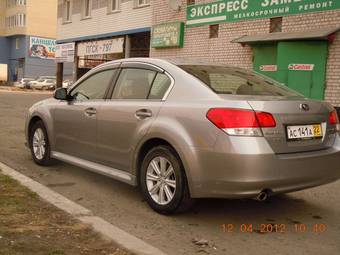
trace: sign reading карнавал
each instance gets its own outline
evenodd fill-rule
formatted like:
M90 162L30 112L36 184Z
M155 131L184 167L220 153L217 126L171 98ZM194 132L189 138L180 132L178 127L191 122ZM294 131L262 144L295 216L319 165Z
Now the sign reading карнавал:
M312 12L317 12L338 9L340 9L340 0L221 0L221 1L204 4L191 5L187 7L187 26L197 26L206 24L210 24L226 22L234 22L252 19L267 18Z

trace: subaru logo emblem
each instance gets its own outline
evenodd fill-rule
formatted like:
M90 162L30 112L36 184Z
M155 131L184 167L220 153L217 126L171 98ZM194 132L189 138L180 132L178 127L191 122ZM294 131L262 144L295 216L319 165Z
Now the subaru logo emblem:
M300 109L304 111L309 111L310 108L308 104L302 103L304 104L300 104Z

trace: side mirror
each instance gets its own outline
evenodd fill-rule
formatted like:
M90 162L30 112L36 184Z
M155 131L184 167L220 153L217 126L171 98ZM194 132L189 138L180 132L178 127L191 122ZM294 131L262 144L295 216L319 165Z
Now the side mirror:
M63 88L59 88L55 90L54 94L54 98L58 100L68 100L69 98L68 94L67 93L67 89Z

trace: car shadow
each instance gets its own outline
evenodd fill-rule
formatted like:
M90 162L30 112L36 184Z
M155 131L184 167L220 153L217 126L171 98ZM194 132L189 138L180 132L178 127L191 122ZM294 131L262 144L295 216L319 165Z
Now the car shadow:
M334 217L334 211L329 211L329 208L322 205L319 200L315 201L312 196L305 196L306 192L310 192L310 190L278 195L270 197L267 201L262 202L251 199L197 199L195 205L187 212L166 216L156 214L147 204L143 198L138 187L134 187L98 174L61 162L56 165L49 168L51 171L56 172L60 175L73 176L71 180L82 179L95 185L96 191L91 191L99 194L106 193L105 197L109 199L111 195L119 194L124 204L128 205L129 210L134 209L142 210L143 215L156 219L183 222L184 225L191 224L205 224L209 226L216 224L224 224L229 223L238 224L251 223L294 224L317 222L324 219L331 220L330 218ZM66 184L61 186L60 188L65 188ZM55 183L51 185L57 186Z
M326 218L328 222L334 213L321 205L302 198L298 193L292 193L290 194L282 194L274 196L263 202L258 201L251 199L199 199L193 208L189 211L185 213L177 215L177 219L190 224L194 222L206 222L206 226L213 224L234 224L238 225L245 224L292 224L309 224L318 223Z

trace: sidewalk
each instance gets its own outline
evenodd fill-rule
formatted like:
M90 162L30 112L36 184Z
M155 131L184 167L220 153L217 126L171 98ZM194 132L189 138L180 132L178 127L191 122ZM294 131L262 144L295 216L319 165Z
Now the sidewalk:
M79 254L98 255L102 254L117 255L127 255L131 254L119 248L114 244L105 240L91 229L90 227L74 219L69 215L41 200L38 196L8 177L0 174L0 255L69 255Z
M29 93L33 93L48 94L52 94L53 92L54 91L42 90L26 89L20 88L13 86L0 86L0 93L1 91L8 92L16 92Z

